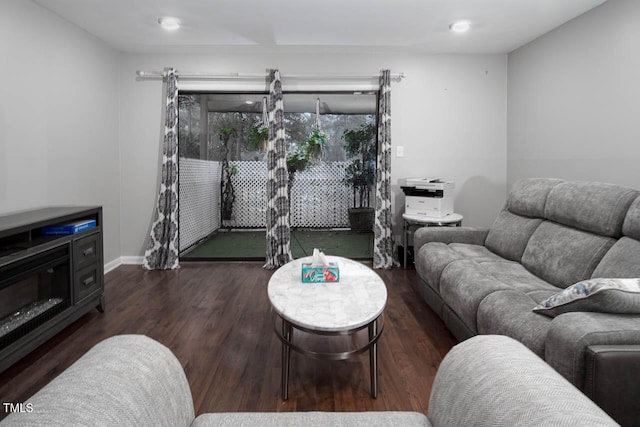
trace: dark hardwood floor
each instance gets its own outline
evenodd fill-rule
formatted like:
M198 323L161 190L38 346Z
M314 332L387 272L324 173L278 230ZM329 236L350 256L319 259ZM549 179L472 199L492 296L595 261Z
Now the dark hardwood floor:
M376 270L388 287L388 303L385 312L385 328L379 343L379 394L376 400L369 396L369 366L367 353L346 361L317 361L292 352L289 400L280 400L281 344L273 332L266 287L272 272L261 268L262 263L183 262L180 270L165 272L148 272L137 266L121 266L107 275L105 286L107 309L104 314L94 311L86 315L0 375L0 402L22 402L45 385L102 339L119 334L145 334L159 341L171 349L183 365L192 390L196 414L208 412L265 411L311 411L413 410L426 413L431 388L436 371L442 359L456 341L440 320L423 302L416 290L416 270L393 269L389 271ZM0 419L6 415L0 410Z

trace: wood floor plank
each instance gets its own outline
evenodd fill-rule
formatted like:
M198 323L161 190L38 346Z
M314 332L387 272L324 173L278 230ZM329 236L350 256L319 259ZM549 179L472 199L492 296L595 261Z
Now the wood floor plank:
M416 270L393 269L388 271L377 271L386 283L388 292L384 331L379 342L379 394L377 400L370 397L369 361L366 353L346 361L317 361L292 352L288 402L280 399L281 343L274 334L266 288L273 271L263 270L261 262L193 262L183 264L178 271L146 271L138 266L120 266L105 277L106 312L102 315L96 311L87 314L0 375L0 400L4 402L22 402L45 385L101 340L117 334L145 334L161 342L172 350L184 367L193 395L196 413L251 411L319 411L412 410L427 413L429 396L436 371L443 357L456 342L437 316L423 302L416 288ZM300 336L305 344L325 345L316 338ZM0 411L0 419L7 415Z

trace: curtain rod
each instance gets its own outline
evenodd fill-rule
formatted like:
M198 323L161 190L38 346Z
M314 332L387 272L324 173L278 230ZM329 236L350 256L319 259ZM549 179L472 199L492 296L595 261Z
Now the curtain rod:
M209 75L203 74L179 74L179 79L194 80L224 80L245 79L249 80L262 79L266 78L268 74L243 74L236 73L232 74L213 74ZM281 78L304 79L369 79L378 78L380 75L368 74L359 75L337 74L284 74ZM139 79L155 79L164 78L164 72L158 71L149 71L137 70L136 73ZM399 82L406 77L405 73L390 74L391 79Z

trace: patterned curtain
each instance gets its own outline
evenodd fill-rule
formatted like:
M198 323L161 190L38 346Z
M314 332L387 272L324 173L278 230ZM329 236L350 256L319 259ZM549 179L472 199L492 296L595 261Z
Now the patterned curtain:
M263 268L270 269L275 269L292 260L290 245L290 219L288 193L288 174L286 162L285 132L283 117L284 113L282 88L279 70L270 70L270 89L268 102L269 132L267 158L267 196L268 200L266 216L266 263Z
M178 155L177 123L178 119L178 73L173 69L165 67L166 97L165 128L164 135L162 165L161 181L156 212L151 230L149 243L145 252L143 267L149 270L158 269L174 269L179 267L178 256L179 247L178 236Z
M393 267L393 240L391 220L392 216L391 199L391 119L390 96L390 70L383 70L380 79L379 119L378 126L378 154L377 159L376 182L375 222L374 231L374 252L373 267L387 269Z

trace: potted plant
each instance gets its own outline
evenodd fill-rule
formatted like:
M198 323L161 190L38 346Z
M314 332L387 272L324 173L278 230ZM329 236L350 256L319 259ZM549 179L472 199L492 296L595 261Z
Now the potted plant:
M286 158L287 165L287 169L289 174L289 184L291 184L294 178L295 172L305 170L310 160L307 154L303 149L299 149L294 152L288 152Z
M310 134L307 138L304 143L304 150L308 156L312 161L318 159L322 156L323 150L328 141L328 135L320 129L319 125L313 125L312 130Z
M288 189L290 200L291 190L295 177L295 172L305 170L307 166L311 165L321 157L326 143L328 142L328 135L320 129L317 125L313 125L311 134L303 141L297 147L296 151L288 152L286 158L289 181Z
M373 123L366 123L355 129L346 130L342 137L345 142L345 149L349 157L354 157L353 161L348 165L342 182L353 189L353 207L348 210L350 224L353 231L360 232L368 232L373 229L374 221L374 210L370 205L371 191L375 178L375 164L376 146L375 141L376 129Z
M229 126L223 126L220 131L219 136L223 149L222 169L221 192L221 214L222 220L230 220L233 208L233 204L235 200L235 193L232 182L232 178L238 171L236 165L230 165L228 159L230 137L237 135L237 130Z
M288 194L289 206L291 206L291 194L296 172L305 170L307 166L311 163L311 159L306 149L306 145L303 143L298 146L297 151L287 152L286 161L288 176L288 184L287 188Z
M252 124L248 131L248 145L247 145L250 150L261 150L266 152L267 148L266 146L268 141L269 129L268 125L262 122Z

